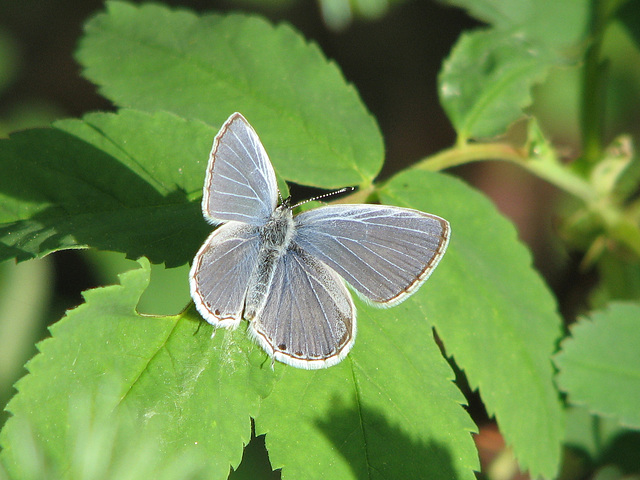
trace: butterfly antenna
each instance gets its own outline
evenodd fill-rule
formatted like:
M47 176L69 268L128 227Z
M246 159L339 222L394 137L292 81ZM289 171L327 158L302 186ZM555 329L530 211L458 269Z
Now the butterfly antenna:
M329 197L335 195L341 194L345 192L350 192L355 190L355 188L353 187L347 187L331 192L311 198L296 204L291 207L292 209L300 206L309 202L320 200L324 198Z

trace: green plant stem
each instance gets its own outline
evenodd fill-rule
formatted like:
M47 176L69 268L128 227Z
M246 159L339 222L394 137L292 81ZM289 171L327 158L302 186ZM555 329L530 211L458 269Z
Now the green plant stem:
M443 151L416 164L415 168L432 171L437 171L476 161L493 160L505 161L516 164L550 183L590 204L596 200L595 192L588 183L568 168L555 160L550 158L543 158L529 159L527 151L502 143L480 143L478 144L464 144Z
M600 418L596 415L593 415L591 425L592 430L592 434L595 446L597 452L602 452L602 430Z
M524 160L520 164L526 169L537 176L544 179L564 191L582 200L588 205L593 204L597 199L597 194L590 184L581 177L577 175L564 165L554 161L552 162L540 160Z
M627 208L627 211L629 215L629 218L635 223L640 224L640 199L636 199L635 201L631 202Z
M413 168L431 171L437 171L477 161L496 160L510 162L547 181L561 190L574 196L583 202L588 210L600 217L603 223L612 236L626 245L640 257L640 233L637 227L637 220L640 215L640 200L624 213L617 204L598 194L597 190L574 169L559 162L551 149L544 153L531 151L527 148L517 148L504 143L479 143L477 144L461 144L442 151L417 163Z
M524 152L510 145L503 143L488 143L466 144L462 143L438 153L419 162L414 167L424 170L438 171L472 162L490 159L508 161L519 163L523 158Z
M592 13L590 29L591 33L591 43L586 51L583 73L581 106L582 143L583 155L576 165L586 171L602 157L603 143L603 136L602 131L603 127L605 104L605 81L606 69L601 57L601 50L604 31L611 14L610 0L593 0L592 5Z

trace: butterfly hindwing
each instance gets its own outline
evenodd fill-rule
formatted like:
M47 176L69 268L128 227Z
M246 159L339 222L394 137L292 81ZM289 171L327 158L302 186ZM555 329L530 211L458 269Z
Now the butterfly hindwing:
M278 262L270 288L265 307L250 324L250 331L263 348L281 362L301 368L311 369L329 366L339 362L350 350L355 338L356 328L356 312L352 299L343 282L335 272L322 263L294 245Z
M196 255L190 272L191 293L198 311L210 323L218 327L235 327L241 321L247 287L255 269L260 239L256 228L239 222L228 222L218 228L210 235Z

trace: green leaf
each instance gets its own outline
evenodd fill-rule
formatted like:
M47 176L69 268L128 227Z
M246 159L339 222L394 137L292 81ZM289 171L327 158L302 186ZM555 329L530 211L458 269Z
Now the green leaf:
M90 246L105 250L126 252L131 258L146 254L154 263L166 262L169 267L186 264L211 229L203 220L199 202L211 141L216 131L198 121L185 121L167 113L150 114L124 110L118 114L90 114L83 120L68 120L56 123L54 128L19 132L9 139L0 141L0 197L0 260L15 257L21 260L63 249Z
M244 114L259 134L277 170L285 179L307 185L329 188L351 185L368 185L381 169L384 154L381 136L375 121L367 111L354 88L346 83L338 68L326 59L316 45L306 42L302 36L286 24L275 26L258 17L239 15L197 15L183 10L173 11L157 5L136 6L119 2L108 2L108 12L96 16L86 26L86 33L77 55L84 68L85 76L100 86L100 91L118 105L151 111L167 110L186 118L198 118L218 128L231 113L238 111Z
M147 427L142 438L138 422L128 422L124 417L111 414L111 407L117 399L116 389L105 378L99 391L92 393L81 390L69 392L68 407L65 412L67 424L64 441L68 460L62 464L51 453L51 448L47 446L47 439L23 416L17 417L9 426L11 447L10 455L0 455L0 479L41 480L77 479L108 480L116 478L120 480L134 480L142 478L151 478L161 480L190 480L211 478L206 470L208 463L196 449L164 452L157 445L158 435Z
M459 136L459 141L464 142L471 138L486 138L503 134L510 125L524 114L523 110L531 104L531 87L543 80L551 66L578 62L583 50L592 2L585 0L558 1L554 0L518 0L507 2L499 0L447 0L446 3L467 9L471 15L491 25L491 29L462 34L439 75L439 92L441 102Z
M509 126L523 115L523 109L531 104L531 87L545 77L550 67L557 62L557 56L542 43L533 41L517 30L502 31L494 30L486 30L462 34L450 55L444 63L438 79L440 100L443 107L457 132L460 141L465 141L471 138L493 137L504 133Z
M34 343L45 334L45 326L49 306L55 283L53 263L47 259L16 264L12 262L0 262L0 405L5 405L14 392L12 386L24 373L23 364L34 355ZM0 412L0 425L4 424L5 418L4 412Z
M237 466L242 456L243 445L249 441L251 434L250 417L257 414L261 396L268 395L275 377L269 368L260 368L266 356L247 339L244 329L233 332L224 331L211 340L212 328L198 320L195 313L166 317L139 316L134 308L149 282L149 263L144 259L142 268L121 275L122 285L96 289L84 293L86 303L71 311L51 329L52 337L39 344L40 353L26 365L30 373L17 384L18 393L6 407L12 414L1 434L2 461L14 478L25 478L25 459L17 445L24 436L26 423L33 432L33 438L54 472L72 472L83 467L75 463L78 448L83 449L81 432L92 428L77 417L75 401L93 400L95 413L104 419L101 424L129 425L125 432L139 443L153 442L155 450L172 460L183 454L198 459L208 478L226 478L230 466ZM102 478L122 478L112 475L120 458L114 451L114 463L104 467L109 474Z
M190 271L190 264L186 263L178 268L167 268L161 264L151 264L151 282L143 294L137 306L138 312L142 314L165 315L175 315L183 311L185 306L191 302L189 286L187 279ZM124 254L116 252L109 252L90 249L83 252L82 259L87 262L98 284L105 285L116 283L119 274L137 267L137 262L126 259Z
M561 333L561 320L557 313L554 298L537 273L531 268L531 255L519 241L513 225L500 215L488 199L456 179L440 174L413 170L396 175L381 191L381 199L386 203L415 208L439 215L449 220L452 232L449 248L440 265L431 278L411 299L421 304L421 310L433 323L447 351L465 372L472 388L478 388L489 414L496 416L501 432L512 446L522 468L530 470L532 476L555 477L560 461L560 445L564 434L563 413L554 384L551 357Z
M616 443L624 443L624 438L628 436L636 436L635 445L640 441L640 433L623 428L615 419L600 417L590 413L586 407L570 406L567 410L567 428L564 442L565 446L588 456L594 464L604 464L612 460L604 456L609 456L617 449L619 454L624 455L622 449L616 447ZM634 453L638 450L633 448L635 463L640 463L640 458Z
M640 398L640 354L638 348L640 344L640 331L637 326L640 315L640 305L632 303L613 303L605 310L593 313L590 317L581 319L571 329L571 337L563 341L561 353L555 359L559 369L558 383L562 390L567 391L571 403L585 406L592 412L617 419L623 425L640 429L640 412L638 408L638 398Z
M392 309L382 311L358 302L358 335L354 349L342 363L327 370L302 371L277 365L276 369L282 369L282 377L271 395L263 403L256 425L256 433L266 433L266 443L273 468L282 468L283 479L296 478L314 479L333 478L349 479L372 478L446 478L473 479L479 467L474 445L469 432L475 431L474 425L461 406L465 399L452 383L454 376L434 341L431 324L425 320L420 304L409 301Z
M609 303L613 301L634 301L640 298L640 261L628 257L624 258L608 250L604 250L597 261L598 279L598 284L591 290L589 302L592 308L602 309Z
M623 6L616 11L616 18L622 23L633 40L637 49L640 49L640 13L637 1L621 0L623 1L617 2L619 7L621 5Z
M572 0L568 1L546 0L444 0L445 3L466 9L470 15L489 24L499 30L521 29L524 35L550 45L561 47L566 47L581 41L586 33L592 3L588 0Z

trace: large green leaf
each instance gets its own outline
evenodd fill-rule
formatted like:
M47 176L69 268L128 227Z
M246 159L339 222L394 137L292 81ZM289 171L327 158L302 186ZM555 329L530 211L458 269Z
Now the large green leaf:
M637 405L640 394L640 332L639 326L640 305L631 303L612 303L606 310L595 312L590 317L581 319L571 329L571 337L562 342L562 351L555 359L560 371L558 375L558 383L562 390L566 391L570 402L587 407L592 412L617 419L621 424L638 429L640 428L640 410Z
M16 133L9 139L0 141L0 241L0 260L16 256L20 260L66 248L90 247L125 252L131 257L146 255L155 263L166 262L170 267L187 263L211 228L202 220L199 202L210 145L216 130L197 121L185 121L167 113L150 114L132 111L124 111L119 114L90 114L83 120L58 121L53 129L38 129Z
M139 316L134 309L149 280L149 263L144 261L141 268L120 276L122 284L85 292L86 303L70 312L51 329L52 337L39 344L40 353L26 365L30 373L17 384L18 393L7 406L12 415L1 434L2 460L14 478L26 478L30 465L19 446L27 424L33 433L35 444L49 464L49 470L69 475L81 468L84 460L77 458L78 449L83 449L81 432L91 428L89 418L85 423L77 417L76 402L85 403L87 398L96 405L88 409L103 419L101 429L107 423L133 425L124 433L145 445L152 441L155 450L172 460L186 453L199 460L206 471L206 478L226 478L230 466L237 466L241 459L243 444L249 441L251 434L250 417L257 414L261 396L267 395L275 378L262 352L250 343L242 328L234 332L222 331L211 340L211 326L202 326L195 313L166 317ZM105 478L118 478L113 472L124 453L108 451L104 452L89 451L85 455L114 455L114 465L107 464Z
M532 268L530 254L519 241L514 226L498 213L490 201L461 182L448 176L419 171L407 171L393 178L380 192L384 202L431 212L448 219L451 223L452 235L449 249L437 270L427 284L412 298L432 321L447 351L465 372L472 387L478 388L488 412L496 416L501 432L512 446L522 468L530 470L533 476L555 477L560 460L560 446L563 436L563 413L554 384L551 357L561 333L561 321L551 292ZM413 319L422 317L414 314Z
M273 393L263 403L260 415L256 420L256 432L266 434L266 442L273 468L282 468L283 478L321 479L326 478L356 479L365 478L439 478L474 479L479 466L470 432L476 429L461 405L465 399L451 382L454 376L434 341L431 324L425 320L421 305L416 302L408 302L389 310L380 310L358 302L358 335L355 346L349 357L340 364L327 370L310 372L284 368L283 374Z
M275 368L282 378L259 412L253 408L258 433L268 432L267 443L274 467L283 467L283 476L307 477L328 467L340 477L350 478L389 471L403 472L409 477L419 475L470 478L477 464L469 432L474 427L460 406L464 398L451 384L452 374L432 339L431 326L435 324L445 345L468 374L472 386L479 386L490 412L495 413L508 441L513 445L523 467L551 477L558 464L562 417L551 377L550 355L559 331L552 298L530 266L528 252L517 242L514 228L496 213L488 201L461 183L443 175L411 171L395 177L381 192L384 202L414 207L445 216L452 222L453 236L450 249L432 278L412 299L390 310L378 310L359 304L359 335L352 354L343 363L326 371L306 372L279 365ZM211 392L201 393L197 373L211 375L221 397L232 382L251 384L251 374L263 375L260 366L241 368L239 377L221 377L220 370L228 366L227 356L209 351L221 342L224 347L235 346L259 364L265 356L245 339L241 331L231 335L221 332L212 343L191 338L196 325L178 317L138 317L133 310L142 287L126 301L120 298L123 286L91 292L86 306L71 313L54 332L54 339L42 345L43 353L29 366L33 374L19 385L20 393L10 408L19 413L22 402L37 402L40 387L28 390L39 369L46 365L66 375L62 383L94 385L100 369L124 371L122 386L132 386L122 407L164 432L166 445L184 444L185 438L199 441L177 413L199 409L197 402L209 405ZM239 449L246 437L239 435L217 459L219 466L237 461L233 448ZM71 369L81 357L89 363L82 378ZM52 392L41 399L59 410L61 400ZM59 439L66 424L63 420L49 433ZM89 349L78 356L68 343ZM56 340L64 335L81 335L66 343ZM61 345L47 358L47 345ZM412 463L399 455L403 451L411 452ZM140 369L144 373L137 382L130 379ZM127 330L132 327L142 328L144 335ZM212 426L201 417L203 431ZM127 370L130 361L136 367L131 375ZM77 328L71 319L86 322ZM211 410L211 423L220 414ZM134 360L123 353L136 351ZM388 446L391 437L399 448ZM90 332L93 338L85 341L85 332ZM36 411L47 409L38 402ZM134 271L124 278L137 278Z
M118 105L146 110L168 110L186 118L198 118L218 128L233 111L243 112L261 137L279 173L285 178L294 182L328 188L369 184L381 168L383 157L382 138L374 120L366 110L353 87L347 84L336 65L328 62L316 45L307 43L301 35L285 24L274 26L261 18L242 15L207 15L199 17L188 11L173 11L157 5L135 6L118 2L108 2L108 12L98 15L89 22L78 55L86 76L100 86L100 91Z

